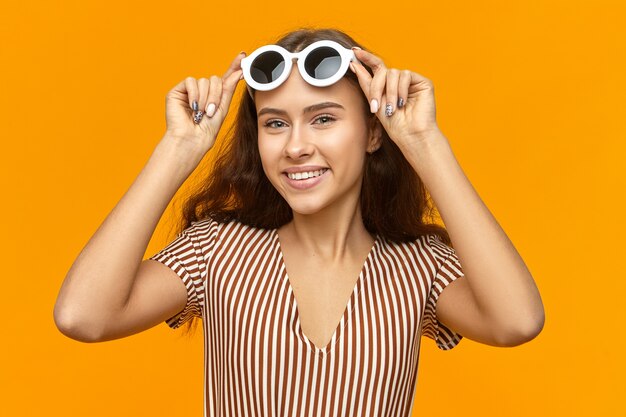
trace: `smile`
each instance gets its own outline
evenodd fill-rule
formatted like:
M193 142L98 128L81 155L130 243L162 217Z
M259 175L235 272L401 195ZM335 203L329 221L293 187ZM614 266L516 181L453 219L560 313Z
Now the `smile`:
M319 170L306 172L288 173L287 174L288 177L292 180L303 180L320 176L321 175L326 171L327 171L327 168Z
M326 168L317 170L289 173L284 173L283 176L287 185L292 189L297 190L307 190L312 188L324 181L325 178L329 175L330 169Z

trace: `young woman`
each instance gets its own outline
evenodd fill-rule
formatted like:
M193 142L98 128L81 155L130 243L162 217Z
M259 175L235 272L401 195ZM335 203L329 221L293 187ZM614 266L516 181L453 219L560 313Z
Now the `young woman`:
M240 53L222 77L188 78L168 92L166 106L167 131L136 180L79 255L61 287L54 313L58 328L69 337L86 342L104 341L136 334L165 320L172 329L202 319L205 342L205 415L290 416L294 415L345 416L411 415L421 336L431 337L443 351L455 347L463 336L491 346L515 346L531 340L543 329L544 313L540 295L521 257L466 178L436 122L433 82L412 71L387 68L382 60L340 31L303 29L286 34L274 45L261 47L246 58ZM141 260L161 215L175 193L213 145L227 113L236 87L243 78L246 84L234 125L210 174L184 208L184 223L176 239L148 260ZM447 228L433 223L435 206Z

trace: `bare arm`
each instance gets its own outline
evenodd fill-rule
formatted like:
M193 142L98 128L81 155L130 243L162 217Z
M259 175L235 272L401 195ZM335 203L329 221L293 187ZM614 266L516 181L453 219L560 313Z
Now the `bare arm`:
M125 309L137 277L143 282L148 274L157 270L157 266L142 267L140 277L137 276L144 253L162 214L176 192L195 167L194 162L189 157L188 150L176 139L166 135L157 146L144 168L129 189L100 226L84 248L70 269L61 287L54 310L54 318L59 329L68 336L83 341L97 341L104 335L106 326L117 321ZM173 272L167 274L163 265L159 279L155 274L155 284L161 292L171 295L157 298L161 306L152 308L152 314L145 314L148 318L145 322L133 323L137 331L156 325L165 316L174 314L184 306L186 301L186 291L184 286ZM149 290L144 284L144 289L158 296L158 289ZM141 310L145 311L151 308L146 304Z
M383 107L371 106L381 124L422 180L440 213L464 271L464 276L457 279L443 290L437 302L436 315L439 321L455 332L478 342L499 346L515 346L535 338L543 328L545 315L540 294L532 276L518 252L465 175L453 153L450 144L437 125L433 82L424 76L409 70L388 69L381 58L367 51L358 49L353 51L357 59L351 65L368 100L388 104L383 112ZM393 107L400 97L407 103L401 107ZM369 66L374 73L373 78L360 62Z
M230 106L231 99L241 75L240 62L244 55L238 54L222 78L215 76L198 80L188 77L169 92L166 98L167 132L136 179L92 237L77 258L64 279L54 309L54 320L60 331L69 337L86 342L103 341L127 336L152 327L182 310L187 302L187 291L179 277L167 267L153 260L142 261L149 241L165 209L178 189L212 147ZM195 101L198 109L211 111L204 117L194 118L191 108Z
M533 278L523 260L506 234L480 198L458 164L447 139L439 130L430 135L414 142L421 145L403 149L404 154L423 180L440 212L465 273L464 277L459 278L443 291L437 303L436 314L440 321L451 329L475 341L496 346L515 346L526 342L537 336L544 324L544 311L540 295Z

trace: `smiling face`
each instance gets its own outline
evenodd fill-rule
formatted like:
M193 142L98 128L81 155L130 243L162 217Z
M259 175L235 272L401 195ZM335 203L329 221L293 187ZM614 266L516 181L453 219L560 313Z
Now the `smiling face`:
M264 171L269 180L296 214L314 214L326 210L350 210L358 203L361 187L366 152L375 150L377 141L368 128L368 120L363 110L363 94L360 89L344 78L329 87L314 87L304 81L295 66L289 78L275 90L255 92L255 101L258 118L258 146Z

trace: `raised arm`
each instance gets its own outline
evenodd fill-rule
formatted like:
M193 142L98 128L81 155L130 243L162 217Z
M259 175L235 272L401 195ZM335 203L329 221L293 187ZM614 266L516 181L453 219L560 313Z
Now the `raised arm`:
M179 312L186 305L187 291L179 277L166 266L151 260L141 261L159 220L175 193L212 146L227 113L233 93L241 75L240 62L244 55L239 54L221 79L217 77L199 79L187 78L168 93L166 102L167 132L158 144L141 172L121 199L90 239L69 270L62 284L54 308L54 320L60 331L69 337L86 342L103 341L127 336L148 329ZM202 118L192 108L207 109L208 113Z
M544 310L539 292L532 276L513 244L473 187L455 158L447 138L440 131L424 137L421 141L421 145L405 150L405 154L424 182L438 208L463 269L465 276L458 279L443 291L437 303L436 315L443 324L470 339L493 346L510 347L528 342L539 334L544 324Z
M61 287L54 309L54 319L60 331L69 337L86 342L100 340L106 336L107 328L114 327L118 324L130 298L145 250L160 218L171 199L193 169L185 154L185 149L176 138L164 136L145 166L129 189L93 235L70 268ZM186 292L182 284L161 274L152 286L143 286L144 290L162 297L149 297L139 309L145 313L142 317L136 317L131 327L139 331L155 325L163 316L176 313L176 309L184 307ZM113 331L119 334L125 331L123 324ZM156 268L152 267L147 270L142 268L142 276ZM128 322L131 318L125 318L121 322Z
M472 186L455 158L447 138L441 132L437 124L433 82L421 75L409 70L388 69L380 58L368 51L354 50L359 61L350 64L358 77L362 90L372 104L371 108L392 140L396 143L427 188L443 220L465 274L447 286L437 301L436 314L438 320L452 330L475 341L496 346L515 346L526 342L537 336L543 328L545 315L540 295L533 278L520 255ZM373 78L361 64L369 65L374 74Z

